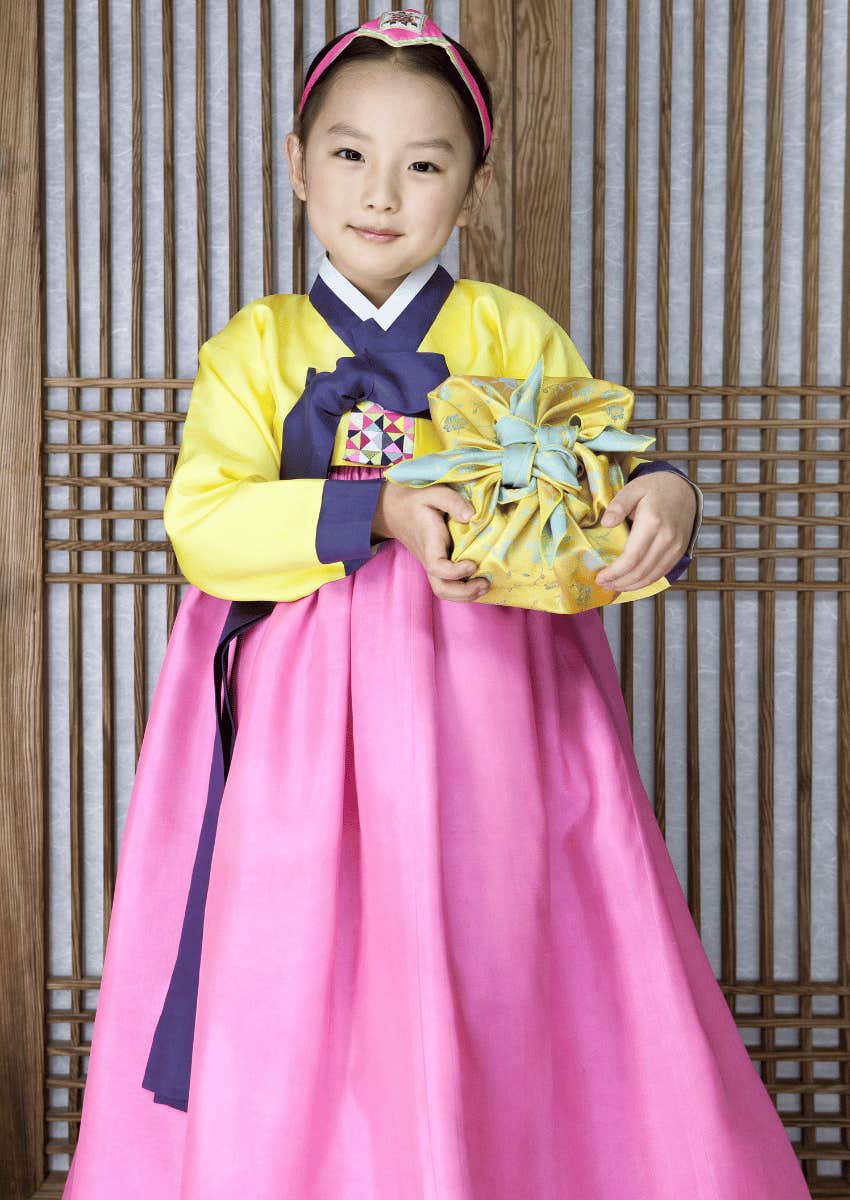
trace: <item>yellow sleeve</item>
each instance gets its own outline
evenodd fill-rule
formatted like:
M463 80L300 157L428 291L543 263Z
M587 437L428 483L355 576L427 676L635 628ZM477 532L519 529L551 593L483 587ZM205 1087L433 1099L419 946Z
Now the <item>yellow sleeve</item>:
M163 525L187 581L213 596L237 600L293 600L307 595L326 582L341 578L369 559L379 547L372 543L371 524L382 480L345 480L314 478L280 479L280 418L267 367L262 334L270 313L259 301L252 301L232 317L225 327L199 348L198 369L183 427L182 442L163 508Z

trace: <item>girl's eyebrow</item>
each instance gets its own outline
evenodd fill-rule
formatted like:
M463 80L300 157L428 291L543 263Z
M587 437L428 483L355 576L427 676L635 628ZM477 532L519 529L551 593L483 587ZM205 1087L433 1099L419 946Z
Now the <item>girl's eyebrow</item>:
M454 147L448 139L441 137L434 137L415 141L408 142L408 147L426 147L442 149L454 155ZM341 134L356 137L362 140L372 141L371 136L346 123L338 122L327 129L327 134Z

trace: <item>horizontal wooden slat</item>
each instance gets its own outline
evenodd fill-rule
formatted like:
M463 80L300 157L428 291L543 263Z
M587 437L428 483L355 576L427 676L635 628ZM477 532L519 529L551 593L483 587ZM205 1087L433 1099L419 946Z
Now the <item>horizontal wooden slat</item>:
M74 508L70 508L66 510L45 510L44 517L48 520L56 520L77 517L89 519L127 519L162 520L162 510L128 509L89 510Z
M112 489L132 486L145 488L160 487L168 487L172 481L169 477L119 476L106 477L102 476L45 476L43 480L45 486L92 486Z
M850 427L850 419L821 417L815 418L794 418L792 428L787 419L773 418L753 418L737 417L726 420L722 418L668 418L663 419L637 418L629 422L629 429L698 429L750 428L759 430L772 428L797 430L812 427L828 429ZM84 410L70 411L59 409L45 409L42 415L45 420L102 422L107 421L150 421L183 424L186 414L182 412L150 411L131 413L121 410ZM46 442L45 447L50 448L54 443Z
M652 383L654 384L632 384L627 388L636 395L699 396L812 396L838 396L844 398L850 397L850 391L846 386L821 384L813 385L796 384L780 385L755 384L747 385L686 383L677 385ZM42 385L47 388L84 388L186 390L191 390L195 380L128 376L124 377L45 377Z
M62 453L110 455L133 454L155 455L160 454L176 458L180 447L161 444L149 444L130 443L124 444L106 443L64 443L44 442L41 449L46 453Z
M179 412L157 411L140 411L132 414L121 410L100 411L96 410L81 410L73 411L44 409L42 415L45 420L76 421L93 421L100 423L107 421L130 421L134 423L148 421L171 423L182 423L185 419L185 413ZM45 442L44 447L49 449L53 443Z
M77 539L68 541L56 540L49 540L45 542L45 548L49 550L120 551L166 552L171 546L167 541L102 541L94 539L90 541Z

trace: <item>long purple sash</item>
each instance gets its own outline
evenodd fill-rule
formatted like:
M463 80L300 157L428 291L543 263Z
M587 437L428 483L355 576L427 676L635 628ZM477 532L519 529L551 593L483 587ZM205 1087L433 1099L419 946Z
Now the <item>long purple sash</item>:
M191 880L177 956L162 1011L157 1024L142 1084L144 1088L154 1091L154 1101L187 1111L204 915L212 857L221 801L233 751L236 729L227 678L227 661L232 641L272 611L274 601L233 602L229 609L214 656L214 680L216 704L216 726L207 798Z
M387 332L372 319L361 321L317 275L310 293L311 302L354 354L338 359L334 372L308 371L304 392L285 419L280 478L327 477L339 417L359 400L371 397L385 407L408 415L429 416L427 394L451 374L443 355L417 350L453 286L452 276L440 265ZM231 601L215 652L214 667L216 726L207 797L176 959L152 1042L141 1086L154 1093L154 1101L187 1112L205 907L219 811L236 738L236 724L229 690L228 661L231 643L274 609L276 601ZM343 562L348 575L369 559L363 558Z

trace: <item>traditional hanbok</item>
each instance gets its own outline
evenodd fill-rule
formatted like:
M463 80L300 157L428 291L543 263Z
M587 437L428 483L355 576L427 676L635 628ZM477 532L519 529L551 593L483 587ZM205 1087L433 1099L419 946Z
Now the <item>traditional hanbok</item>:
M308 294L269 295L246 305L203 347L163 521L189 585L176 617L153 700L126 821L76 1151L65 1200L792 1200L809 1196L793 1147L742 1041L702 946L637 768L619 681L598 608L569 615L436 598L420 561L395 539L375 539L370 530L383 472L395 462L437 449L425 395L451 373L525 377L542 354L547 376L590 375L566 332L531 300L492 284L452 277L435 258L413 271L378 309L325 258ZM688 553L667 579L686 569L700 524L701 499ZM669 463L624 462L627 477Z

